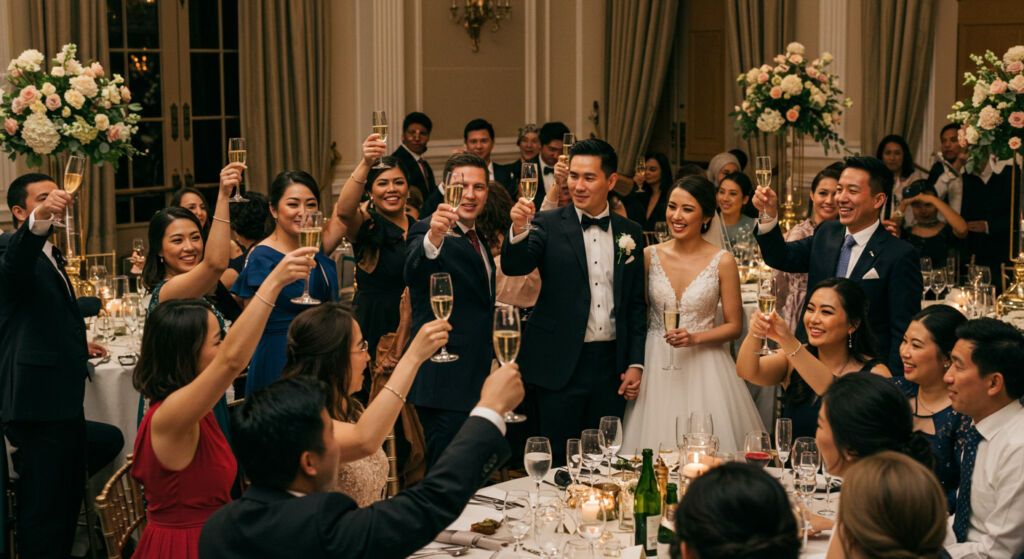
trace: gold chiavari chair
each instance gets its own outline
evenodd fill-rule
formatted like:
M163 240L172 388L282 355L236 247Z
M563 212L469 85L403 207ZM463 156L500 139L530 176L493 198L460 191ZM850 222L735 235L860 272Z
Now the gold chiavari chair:
M1012 282L1014 277L1014 264L1008 264L1004 262L1000 264L1001 274L1000 273L1001 283L1001 292L1005 292L1007 288L1008 282Z
M141 535L146 523L146 516L143 489L130 474L133 458L130 453L127 457L127 463L117 470L106 484L96 500L96 510L99 516L108 559L121 559L125 546L137 529Z

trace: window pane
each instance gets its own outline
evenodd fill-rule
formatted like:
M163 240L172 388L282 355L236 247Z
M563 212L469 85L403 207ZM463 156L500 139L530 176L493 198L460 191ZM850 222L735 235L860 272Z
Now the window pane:
M221 119L210 119L210 120L193 120L193 159L196 183L209 183L218 182L220 170L223 166L226 156L226 142L221 135Z
M156 2L149 2L145 0L126 0L127 12L125 20L127 35L127 48L159 48L159 26L158 11Z
M123 20L124 20L121 0L107 0L108 38L108 44L110 48L123 48Z
M241 137L240 124L240 119L236 118L229 118L225 119L226 137L229 138L237 137Z
M151 193L147 194L133 195L134 217L136 223L145 223L149 221L155 213L165 207L165 195L162 193Z
M160 73L160 54L152 52L130 52L128 56L128 74L127 78L128 86L132 93L132 102L140 102L143 106L142 117L157 117L162 115L161 105L162 103Z
M116 224L126 224L132 222L130 213L131 201L131 195L117 195L115 203L115 208Z
M222 5L222 20L223 39L222 49L238 49L238 23L237 4L236 0L223 0Z
M133 144L142 152L133 158L132 162L133 184L135 188L155 186L160 186L164 184L163 167L162 121L145 121L139 123L139 131L133 140Z
M191 58L191 83L192 111L194 116L213 116L220 115L221 102L220 85L220 55L216 53L192 53Z
M238 54L234 53L224 53L224 89L225 115L240 115L239 102L239 85Z
M128 188L131 186L129 180L130 170L132 165L131 161L125 159L121 161L115 174L115 188Z
M190 47L194 49L214 49L219 48L218 26L218 2L207 0L190 0L189 5L189 25Z
M122 52L110 52L110 72L125 76L125 63L124 61L126 54Z

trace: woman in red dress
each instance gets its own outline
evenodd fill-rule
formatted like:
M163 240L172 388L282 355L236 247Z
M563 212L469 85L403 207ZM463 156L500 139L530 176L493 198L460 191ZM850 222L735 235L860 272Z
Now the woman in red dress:
M149 558L197 558L200 531L207 518L230 499L230 489L236 474L236 462L212 411L214 405L250 360L281 288L308 275L316 248L301 248L287 255L265 280L246 309L224 337L209 304L199 299L172 300L158 305L148 318L143 336L141 358L133 374L134 385L152 404L140 424L134 451L132 474L143 486L147 502L147 523L135 556Z

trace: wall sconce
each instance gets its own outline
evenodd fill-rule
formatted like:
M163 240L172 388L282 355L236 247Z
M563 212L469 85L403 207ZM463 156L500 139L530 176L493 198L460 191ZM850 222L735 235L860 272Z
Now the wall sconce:
M498 32L501 20L507 18L511 10L510 0L466 0L461 16L457 0L452 0L450 11L452 20L466 29L473 43L472 52L479 52L479 40L481 28L489 21L493 21L492 32Z

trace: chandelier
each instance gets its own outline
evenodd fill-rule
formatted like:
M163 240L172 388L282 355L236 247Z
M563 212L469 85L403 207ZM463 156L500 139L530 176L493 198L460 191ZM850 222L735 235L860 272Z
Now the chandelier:
M486 25L488 21L493 21L492 32L498 32L501 20L507 18L511 10L510 0L465 0L465 5L461 13L457 0L452 0L450 9L452 21L465 28L473 44L472 52L479 52L479 41L481 28Z

